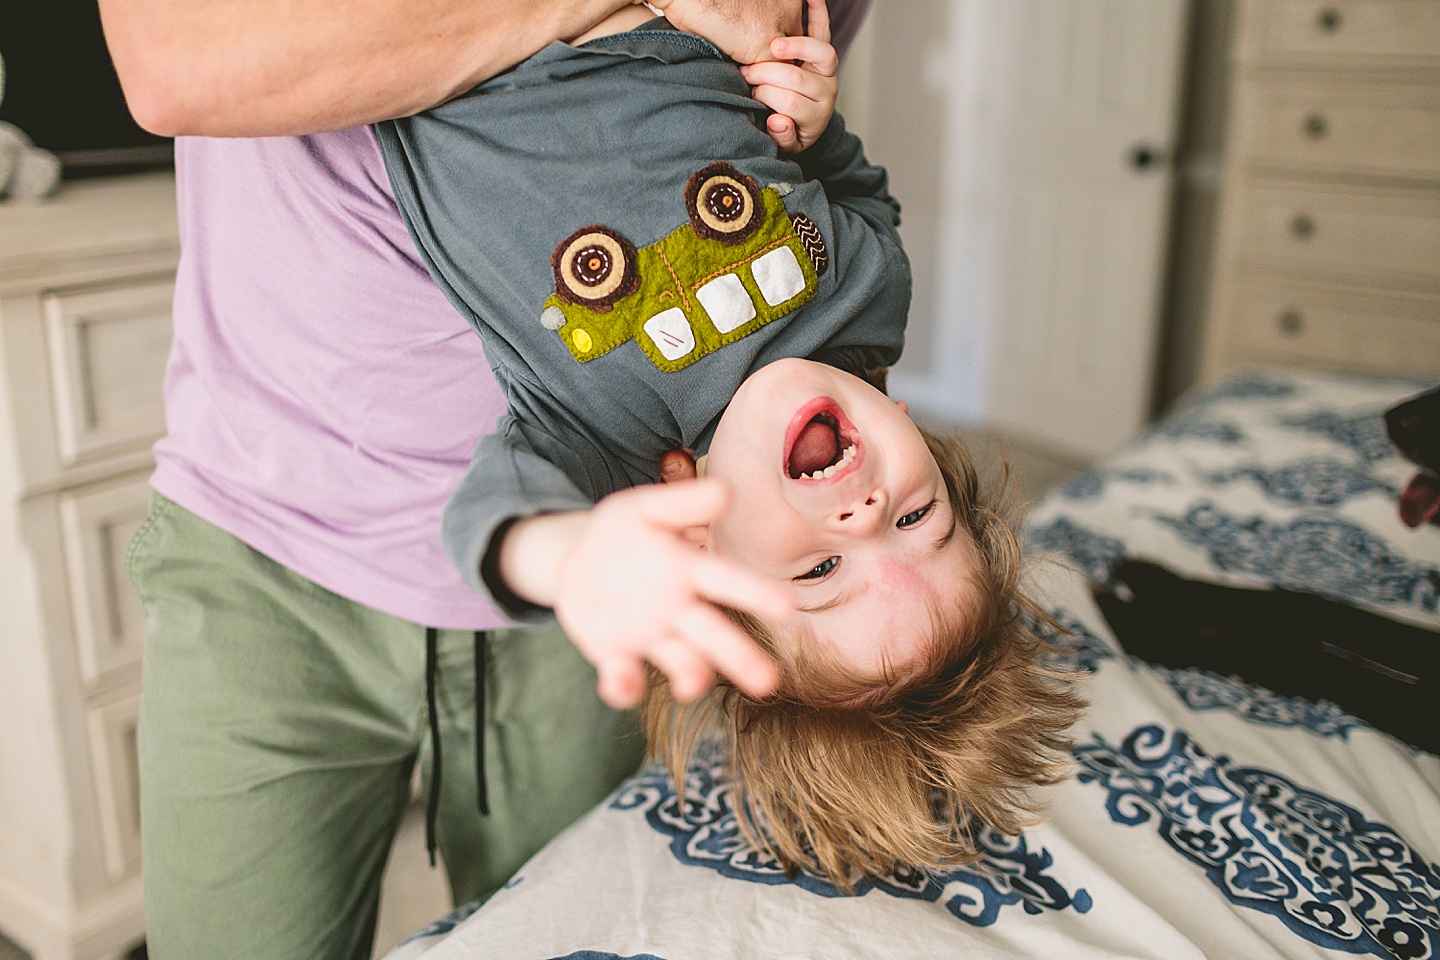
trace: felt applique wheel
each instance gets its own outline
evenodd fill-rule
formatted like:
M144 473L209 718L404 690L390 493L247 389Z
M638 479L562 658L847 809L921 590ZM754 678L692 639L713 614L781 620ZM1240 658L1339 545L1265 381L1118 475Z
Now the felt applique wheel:
M764 219L764 208L759 187L754 180L727 163L717 162L692 175L687 182L685 194L686 209L695 232L702 237L719 241L728 245L740 242L758 229Z
M556 247L552 259L557 295L561 300L603 311L638 288L637 255L634 245L618 233L603 226L592 225L579 229Z

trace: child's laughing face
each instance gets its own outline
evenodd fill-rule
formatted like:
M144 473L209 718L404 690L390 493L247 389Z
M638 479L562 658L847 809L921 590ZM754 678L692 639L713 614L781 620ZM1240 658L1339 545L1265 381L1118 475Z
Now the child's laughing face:
M811 360L787 359L763 367L743 383L720 420L701 473L728 482L734 494L730 513L709 527L708 547L787 585L800 612L800 624L842 665L864 674L903 673L935 633L936 614L962 605L975 555L967 534L956 526L942 473L904 407L856 377Z

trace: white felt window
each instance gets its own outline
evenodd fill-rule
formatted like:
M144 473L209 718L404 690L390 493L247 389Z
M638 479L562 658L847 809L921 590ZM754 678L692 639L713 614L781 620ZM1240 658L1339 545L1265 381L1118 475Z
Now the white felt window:
M758 287L769 305L776 306L793 298L805 290L805 276L793 251L787 246L782 246L757 259L751 268Z
M707 312L717 330L722 333L728 333L754 318L756 311L750 296L739 277L732 273L720 277L708 283L697 291L696 295Z
M689 354L694 348L696 343L693 331L682 310L677 307L665 311L653 317L644 324L644 329L666 360L674 361Z

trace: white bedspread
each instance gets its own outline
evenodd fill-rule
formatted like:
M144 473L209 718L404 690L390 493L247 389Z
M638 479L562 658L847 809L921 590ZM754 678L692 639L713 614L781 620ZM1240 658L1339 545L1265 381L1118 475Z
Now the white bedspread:
M1076 732L1076 777L1049 791L1051 819L1017 839L989 836L984 865L932 879L896 875L843 897L816 876L789 880L740 844L724 787L705 763L692 769L683 812L665 776L646 770L546 848L482 908L457 910L390 954L389 960L509 960L513 958L720 960L761 957L830 958L1303 958L1351 956L1440 957L1440 759L1417 751L1326 704L1291 699L1197 670L1166 670L1121 655L1081 573L1054 564L1041 569L1036 582L1049 607L1072 631L1073 660L1087 671L1091 710ZM1440 528L1406 532L1382 507L1407 470L1375 445L1373 417L1408 391L1403 383L1261 376L1239 381L1195 404L1104 468L1045 501L1030 522L1053 553L1067 554L1099 577L1119 553L1165 562L1184 575L1316 589L1414 623L1438 625L1433 577L1440 568ZM1286 473L1286 464L1307 459L1351 466L1318 491L1305 469ZM1341 523L1350 540L1298 534L1280 551L1272 542L1323 518ZM1295 567L1296 543L1321 544L1326 564ZM1401 573L1397 589L1377 593L1378 570Z

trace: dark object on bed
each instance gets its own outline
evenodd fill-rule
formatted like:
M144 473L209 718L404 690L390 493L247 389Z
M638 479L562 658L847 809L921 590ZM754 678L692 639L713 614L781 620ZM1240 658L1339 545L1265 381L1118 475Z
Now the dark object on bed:
M1400 514L1403 522L1412 527L1417 527L1427 522L1440 525L1440 387L1394 406L1385 413L1386 430L1391 440L1404 457L1422 469L1410 482L1400 497Z
M1440 751L1440 723L1435 702L1440 691L1440 634L1396 621L1308 593L1280 590L1249 590L1187 580L1153 564L1127 560L1114 571L1112 586L1094 591L1100 607L1127 653L1171 668L1198 667L1224 675L1234 675L1284 695L1329 700L1380 729L1431 752Z

